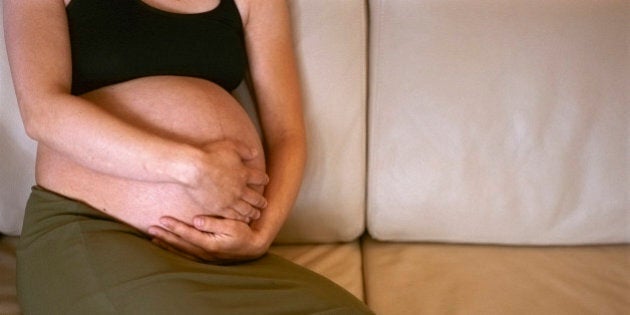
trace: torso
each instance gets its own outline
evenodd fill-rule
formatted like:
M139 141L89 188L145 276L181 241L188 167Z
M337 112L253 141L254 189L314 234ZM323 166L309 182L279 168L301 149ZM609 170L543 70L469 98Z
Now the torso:
M263 152L258 134L247 114L234 98L222 88L208 81L195 78L168 76L142 78L102 88L82 96L116 116L136 126L175 140L189 143L198 146L219 139L237 139ZM169 214L189 223L193 215L201 213L199 208L179 185L174 184L141 182L117 178L94 172L73 162L57 152L39 145L36 169L36 178L38 185L55 192L84 202L115 217L122 211L134 214L124 221L145 231L148 227L146 222L157 222L158 217ZM264 171L264 158L261 156L248 164Z
M207 80L185 76L160 75L143 77L109 85L103 85L92 91L81 96L128 123L168 138L198 146L219 139L237 139L262 152L259 137L248 116L237 101L224 89ZM156 223L160 217L167 214L187 222L202 211L189 197L182 187L176 184L140 182L106 175L78 165L61 154L40 144L38 151L36 170L37 185L68 197L79 200L145 231L148 227L148 222ZM162 11L183 14L206 12L215 9L223 0L192 0L175 2L162 0L125 0L140 2ZM247 164L264 171L263 155ZM241 15L244 1L235 1ZM83 8L90 3L83 2ZM123 220L120 213L125 213Z

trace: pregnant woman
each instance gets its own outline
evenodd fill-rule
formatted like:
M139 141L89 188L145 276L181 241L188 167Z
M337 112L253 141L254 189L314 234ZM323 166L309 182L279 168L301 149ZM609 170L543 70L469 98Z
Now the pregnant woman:
M28 203L18 254L18 291L24 314L360 314L371 313L362 303L328 280L274 255L265 255L294 203L301 181L306 150L298 78L292 49L288 7L282 0L4 0L5 36L15 88L26 131L38 144L36 183ZM247 114L229 92L241 82L249 66L264 138L264 148Z

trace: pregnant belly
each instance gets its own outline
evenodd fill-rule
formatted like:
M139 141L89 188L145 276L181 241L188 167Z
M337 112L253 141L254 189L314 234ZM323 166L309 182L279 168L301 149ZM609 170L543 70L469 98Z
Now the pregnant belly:
M184 77L161 76L138 79L102 88L81 96L89 100L128 123L163 137L190 144L199 147L212 141L227 139L236 139L262 152L260 140L255 128L245 111L231 95L215 84L204 80ZM128 180L92 171L77 164L55 151L40 145L38 149L37 170L37 182L40 186L68 197L82 201L127 223L144 231L164 215L169 215L190 223L193 216L201 213L201 209L190 198L180 185L167 183L156 183ZM247 162L249 166L264 170L264 159L261 154L257 159Z

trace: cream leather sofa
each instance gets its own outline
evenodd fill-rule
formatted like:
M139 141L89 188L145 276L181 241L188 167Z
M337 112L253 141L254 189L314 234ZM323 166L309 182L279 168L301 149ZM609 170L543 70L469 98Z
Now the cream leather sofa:
M393 0L371 1L347 0L292 0L295 34L304 88L310 155L306 178L297 205L272 251L329 277L366 302L379 314L630 314L630 229L629 174L630 2L623 0ZM34 144L23 135L6 62L4 47L0 51L0 147L0 230L5 234L0 241L0 314L19 314L15 293L14 254L24 203L33 180ZM254 114L245 84L235 93Z

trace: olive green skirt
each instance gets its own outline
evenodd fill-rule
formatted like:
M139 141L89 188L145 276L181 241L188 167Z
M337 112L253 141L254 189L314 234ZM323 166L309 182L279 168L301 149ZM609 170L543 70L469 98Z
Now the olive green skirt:
M277 256L269 254L255 261L231 265L216 265L192 261L155 246L146 235L80 202L34 187L27 205L23 230L17 253L18 283L18 294L24 314L213 314L372 314L365 305L345 290L321 276Z

